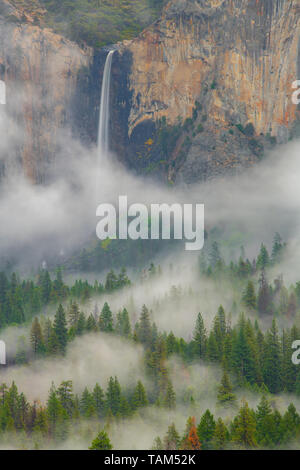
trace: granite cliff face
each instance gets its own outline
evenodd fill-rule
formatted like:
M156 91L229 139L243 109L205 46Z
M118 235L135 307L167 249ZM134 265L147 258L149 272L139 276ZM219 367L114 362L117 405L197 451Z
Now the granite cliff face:
M14 119L18 124L18 137L15 141L14 152L10 146L10 153L6 158L7 165L14 155L21 161L26 175L32 182L43 182L47 177L47 170L48 166L54 165L60 129L70 125L74 98L77 89L80 72L85 68L90 67L92 52L89 48L84 49L43 27L43 20L44 10L33 2L28 2L28 8L16 7L10 2L0 0L0 79L6 82L7 95L6 114Z
M128 87L131 94L130 112L128 118L128 142L127 159L130 165L146 171L165 172L169 180L182 179L187 182L205 179L252 164L262 157L264 151L276 142L281 143L288 140L298 119L297 107L292 102L292 83L300 77L300 0L171 0L165 8L161 19L143 32L138 38L123 45L120 51L131 52L132 64L128 79ZM174 139L168 156L158 141L163 139L162 132Z

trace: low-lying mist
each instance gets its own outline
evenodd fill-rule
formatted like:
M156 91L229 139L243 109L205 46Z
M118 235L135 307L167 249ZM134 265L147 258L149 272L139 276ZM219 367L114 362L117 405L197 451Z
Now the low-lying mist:
M11 257L22 266L37 268L46 259L55 256L59 265L59 260L85 244L89 239L96 238L95 231L97 222L96 211L98 204L105 202L117 203L119 195L127 195L129 203L205 203L205 226L208 231L217 226L219 230L219 237L224 245L225 255L231 256L237 253L242 242L247 248L246 255L250 257L256 252L261 242L270 243L275 232L280 232L283 238L293 242L298 253L297 243L299 231L298 215L300 207L298 177L300 166L298 156L299 142L290 143L279 148L254 167L244 172L204 183L187 186L180 184L170 187L141 176L134 176L112 155L110 161L100 160L96 149L87 149L67 132L61 131L59 150L52 167L50 182L46 185L31 185L14 166L9 167L5 177L1 180L0 193L0 215L1 219L0 252L7 259ZM9 161L10 150L14 141L20 139L21 132L17 125L11 126L9 135L5 130L11 117L7 117L1 108L0 130L2 135L6 136L0 147L0 160ZM195 254L183 253L188 258L193 258Z

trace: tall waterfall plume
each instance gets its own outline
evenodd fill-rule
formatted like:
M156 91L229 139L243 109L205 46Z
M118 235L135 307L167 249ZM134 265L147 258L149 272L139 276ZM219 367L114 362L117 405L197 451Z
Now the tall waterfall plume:
M112 61L115 50L110 50L107 56L104 69L101 93L100 114L99 118L98 141L98 160L100 165L103 159L107 158L109 150L109 109L110 93L111 71Z

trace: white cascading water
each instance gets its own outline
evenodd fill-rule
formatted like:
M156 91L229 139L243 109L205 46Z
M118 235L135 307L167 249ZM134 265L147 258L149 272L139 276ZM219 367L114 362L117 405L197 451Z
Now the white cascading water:
M99 118L98 141L98 157L99 167L102 161L108 157L109 147L109 112L110 92L111 70L112 61L113 55L115 51L111 50L107 55L104 69L102 85L101 93L100 114Z

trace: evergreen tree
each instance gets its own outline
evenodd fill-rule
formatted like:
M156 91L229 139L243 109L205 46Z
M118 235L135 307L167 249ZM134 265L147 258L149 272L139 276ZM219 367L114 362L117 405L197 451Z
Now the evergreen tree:
M271 434L272 430L273 419L271 407L268 401L264 395L263 395L257 409L256 416L256 439L259 444L264 447L268 447L272 445L272 438Z
M151 450L164 450L163 448L163 444L161 439L160 437L156 437L155 439Z
M83 312L80 312L78 320L76 327L76 334L79 336L81 336L84 332L86 328L86 321L85 316Z
M257 303L254 285L252 281L248 281L246 290L244 292L242 300L245 306L250 309L256 309L256 305Z
M288 442L291 440L297 439L299 437L300 433L300 417L296 410L295 406L291 403L283 416L282 421L282 438L284 442Z
M215 331L211 331L208 338L207 345L207 358L212 362L217 362L220 358L220 349L217 342L214 332Z
M251 410L250 410L247 402L245 402L240 409L238 414L235 418L233 424L232 441L236 443L237 445L245 448L249 448L256 447L257 443L255 438L256 430L256 424L255 419Z
M116 333L122 336L129 338L131 335L131 328L128 311L125 307L122 312L118 312L117 316L116 329Z
M95 403L93 394L89 392L88 388L86 386L81 396L81 398L79 404L81 414L87 418L89 418L95 416L96 412L96 405Z
M256 265L258 269L262 269L263 270L269 265L270 261L270 259L268 251L264 244L261 244L260 252L258 256Z
M173 409L176 407L176 396L175 392L173 388L172 382L169 380L167 384L167 386L163 402L163 404L166 408Z
M95 318L93 314L90 314L86 322L86 330L89 332L96 332L98 328L97 329L97 324Z
M59 387L57 391L57 395L62 406L69 416L70 417L72 416L74 407L73 385L72 381L68 380L70 381L63 381Z
M111 270L107 275L105 285L105 290L108 292L112 292L118 288L119 286L119 280L113 270Z
M121 395L121 388L116 376L114 380L111 376L110 376L106 393L106 409L107 411L111 410L112 414L115 415L120 411Z
M229 434L227 429L222 419L220 417L217 421L213 437L213 447L217 450L223 450L225 449Z
M46 305L49 303L51 294L52 286L52 284L50 276L48 271L47 270L43 270L39 275L39 279L38 283L41 289L41 299L43 304Z
M258 295L257 306L259 313L264 314L268 314L272 313L271 299L270 288L266 280L265 273L262 269L260 281L260 286Z
M215 431L216 424L214 418L214 417L209 410L206 410L206 411L202 416L199 424L197 428L197 431L198 437L202 445L203 450L206 450L211 449L212 441Z
M277 233L276 233L273 240L272 253L272 263L275 264L280 262L282 257L282 252L284 247L281 236Z
M201 313L199 313L197 319L193 337L195 344L195 352L197 356L197 357L201 358L205 357L206 350L207 344L207 335L203 319Z
M179 448L180 442L180 437L177 431L174 423L172 423L169 427L166 435L163 441L164 446L164 450L176 450Z
M37 355L43 353L45 350L45 344L44 346L42 331L38 318L36 317L33 322L32 325L30 335L30 340L34 354Z
M103 429L92 442L91 447L90 445L89 450L111 450L113 447L107 434Z
M221 261L222 258L221 257L218 244L216 241L214 241L209 252L209 261L210 265L214 268L217 264L217 263Z
M104 397L104 393L102 389L99 385L98 383L97 383L94 388L93 393L93 399L95 404L95 408L98 416L100 418L104 416L105 404Z
M141 315L139 320L138 329L137 333L139 341L144 345L149 346L151 342L152 331L149 312L146 306L144 305L143 304Z
M264 356L263 367L264 382L268 389L272 393L278 393L281 389L281 359L280 345L278 335L278 331L275 319L273 319L271 329L267 332L266 337Z
M47 413L50 429L50 433L52 437L56 439L60 439L65 438L67 433L66 418L66 413L64 409L57 396L56 390L53 383L52 384L49 395L47 403Z
M134 410L139 408L147 406L148 402L148 401L145 389L141 381L138 381L137 385L134 392L132 399L132 407Z
M65 315L65 311L60 303L59 306L55 315L53 327L58 343L58 347L59 351L57 351L61 354L65 354L67 345L68 335L67 324Z
M17 344L17 348L15 360L16 364L21 365L25 364L28 362L27 355L26 340L24 336L20 336L18 339Z
M230 405L234 404L236 400L236 396L232 393L232 387L230 382L229 377L226 371L224 371L220 386L219 386L217 399L218 397L218 403L222 404L224 406Z
M68 314L69 320L70 325L75 327L79 319L80 312L79 309L78 304L75 302L71 302L71 303Z

